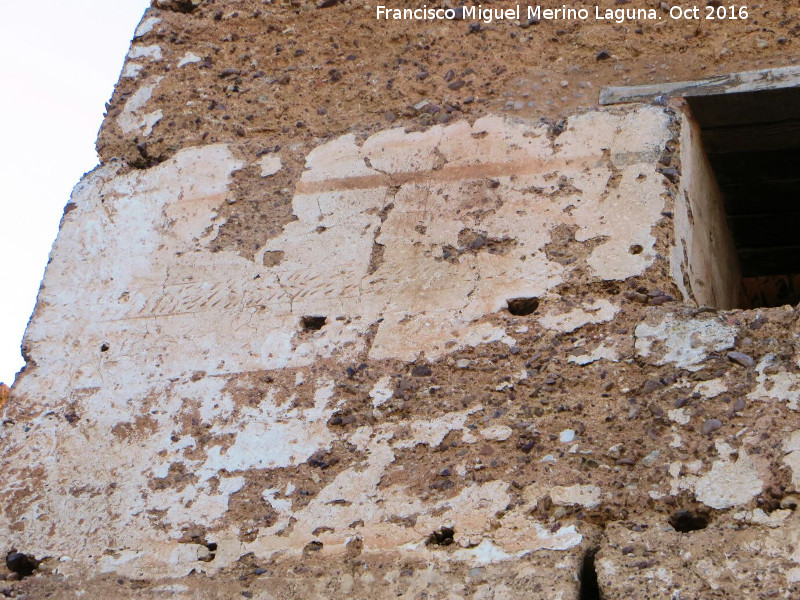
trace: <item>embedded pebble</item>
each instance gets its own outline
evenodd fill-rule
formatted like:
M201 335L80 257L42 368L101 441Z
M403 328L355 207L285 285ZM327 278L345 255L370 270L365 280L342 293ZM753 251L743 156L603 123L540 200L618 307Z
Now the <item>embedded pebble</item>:
M568 430L563 430L560 434L560 441L563 443L569 443L574 440L576 435L575 431L571 429L566 429Z
M704 421L701 427L702 434L709 434L720 429L722 427L722 423L720 420L712 418Z
M424 99L413 106L414 109L418 111L422 111L427 106L431 103L428 99Z
M649 394L655 391L664 387L664 385L659 381L651 379L648 379L645 383L643 387L643 394Z
M746 354L739 352L733 351L727 353L728 360L737 364L744 367L749 368L753 367L755 363L754 359L750 356Z
M677 169L673 168L666 168L661 171L662 175L672 183L676 183L680 180L680 175Z
M411 375L418 377L426 377L431 376L432 372L431 368L427 365L416 365L412 368Z
M655 465L661 453L657 450L654 450L649 454L642 459L641 462L644 465L649 467Z

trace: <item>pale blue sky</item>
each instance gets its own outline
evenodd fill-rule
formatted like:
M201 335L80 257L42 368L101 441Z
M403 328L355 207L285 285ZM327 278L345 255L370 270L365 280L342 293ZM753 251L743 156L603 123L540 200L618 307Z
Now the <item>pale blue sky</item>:
M42 0L34 3L5 3L0 21L0 79L3 83L0 106L3 123L0 150L0 293L0 381L10 384L23 363L19 349L24 330L34 306L36 295L63 210L72 189L83 173L95 167L98 162L94 146L106 102L110 98L135 28L150 0Z

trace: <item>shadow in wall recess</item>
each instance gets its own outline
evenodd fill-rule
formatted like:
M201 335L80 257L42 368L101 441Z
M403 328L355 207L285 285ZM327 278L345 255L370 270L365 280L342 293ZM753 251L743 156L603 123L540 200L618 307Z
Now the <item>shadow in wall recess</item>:
M595 564L595 557L598 549L592 549L585 554L579 578L579 600L601 600L600 592Z

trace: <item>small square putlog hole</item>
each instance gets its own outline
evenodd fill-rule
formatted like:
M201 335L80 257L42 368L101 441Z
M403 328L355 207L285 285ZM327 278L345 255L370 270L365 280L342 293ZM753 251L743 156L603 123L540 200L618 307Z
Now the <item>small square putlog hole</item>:
M508 309L511 314L517 316L524 316L532 314L538 309L539 303L538 298L532 297L522 297L510 299L507 302Z
M320 330L326 323L328 319L324 316L310 315L301 317L301 325L304 330Z
M800 304L800 86L742 92L709 94L686 98L694 119L700 127L703 147L723 200L726 220L732 237L741 278L740 309Z

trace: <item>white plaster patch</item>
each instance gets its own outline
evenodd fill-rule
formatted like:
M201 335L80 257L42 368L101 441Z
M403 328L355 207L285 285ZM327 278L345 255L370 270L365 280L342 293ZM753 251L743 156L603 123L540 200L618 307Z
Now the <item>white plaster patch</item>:
M591 351L583 354L569 356L568 362L584 366L603 359L613 361L617 361L619 358L616 347L612 346L607 346L603 343L601 343Z
M259 163L261 168L261 177L264 178L274 175L282 169L282 161L280 156L276 154L267 154L262 156Z
M529 548L523 551L523 555L538 550L565 551L580 545L583 540L583 536L579 533L574 525L559 528L557 531L553 532L551 527L543 525L538 523L534 523L531 529L531 535L524 543Z
M122 78L134 78L138 77L142 70L144 66L138 63L126 62L125 66L122 73Z
M225 451L218 446L211 446L208 450L208 457L204 465L196 471L204 481L222 469L232 472L256 468L265 469L280 468L300 464L306 461L315 451L329 448L334 438L327 424L335 409L327 406L333 393L333 382L317 388L314 398L314 408L301 411L286 404L277 406L274 388L257 408L242 410L242 422L233 427L215 426L211 432L217 435L235 434L235 443Z
M661 365L672 363L679 367L694 371L700 370L709 353L733 348L737 328L722 323L715 319L685 319L669 313L661 322L654 326L644 323L639 324L635 331L635 348L637 355L647 359L654 355L654 364Z
M476 546L472 548L460 549L454 552L457 560L468 562L476 566L480 566L499 563L517 557L508 553L497 546L489 539L485 539Z
M161 47L157 45L143 46L134 44L130 49L127 56L128 60L134 60L142 58L146 58L152 61L157 61L163 58Z
M398 358L411 362L420 357L423 347L427 360L436 361L448 353L483 344L498 342L511 346L515 344L514 339L507 335L503 328L487 323L480 323L462 328L453 326L454 320L439 322L432 312L423 318L404 313L386 317L379 329L370 351L370 358L377 360L392 358Z
M602 491L599 487L592 485L576 485L569 486L555 486L550 489L550 497L555 504L567 506L582 506L590 509L595 508L600 505L601 495Z
M763 488L763 482L759 478L755 464L742 447L738 459L734 461L727 457L715 461L708 473L698 478L694 487L697 500L712 508L723 509L747 503L761 492Z
M573 331L587 324L594 323L600 323L610 321L620 309L607 300L601 299L585 307L581 308L576 308L566 313L558 314L549 314L540 318L539 321L545 328L556 330L566 333Z
M719 378L715 379L709 380L698 383L695 387L693 391L702 395L704 398L709 399L714 398L728 391L728 389L724 379Z
M792 482L796 487L800 486L800 431L794 431L789 437L784 440L784 450L786 454L782 461L792 470Z
M508 346L512 346L517 342L514 338L507 335L505 329L498 326L492 326L488 323L483 323L475 326L462 338L463 345L474 347L483 344L501 342Z
M685 408L681 407L682 408L668 410L667 412L669 419L683 426L687 425L691 420L691 415Z
M513 434L513 430L509 427L504 425L495 425L490 427L485 428L480 431L480 435L485 439L492 441L505 441Z
M781 401L787 403L788 408L796 411L800 406L800 379L788 372L784 371L767 374L766 370L775 364L777 357L773 354L766 354L759 362L756 367L757 376L756 380L758 385L747 397L752 400L761 401Z
M287 513L291 512L292 504L291 500L287 499L282 499L276 498L277 494L281 493L280 490L268 489L262 493L262 498L271 505L274 510L280 513ZM287 492L287 496L292 492Z
M449 432L464 429L467 418L482 409L480 405L464 411L449 413L435 419L410 421L407 425L410 431L410 438L398 441L392 446L398 449L411 448L419 444L423 444L434 447L439 445Z
M386 375L380 378L373 387L369 393L370 398L372 398L372 405L376 408L381 406L393 397L394 389L391 376Z
M134 38L142 37L148 33L153 30L156 25L161 22L161 19L154 17L148 17L143 20L139 25L135 31Z
M788 509L775 510L771 513L767 514L759 507L752 511L741 511L733 514L733 519L753 525L760 525L772 528L777 528L781 526L792 513L792 511Z
M565 131L559 136L560 154L568 155L579 150L609 151L611 162L617 167L620 178L616 188L610 190L601 205L595 207L579 202L573 214L580 228L576 233L576 241L583 241L605 236L605 240L594 249L587 262L594 273L604 279L624 279L635 271L643 271L655 258L655 239L650 228L643 228L642 223L656 223L661 217L663 202L661 184L656 177L641 178L644 166L641 162L630 160L630 152L639 155L639 161L645 161L659 152L659 140L668 135L668 124L659 110L637 110L626 112L619 121L606 115L592 115L586 113L569 120ZM642 246L642 252L637 254L629 252L633 245ZM637 202L629 202L636 196ZM613 130L613 136L606 137Z
M161 120L163 113L160 109L147 113L141 111L150 99L155 89L163 78L159 76L150 79L148 83L139 88L128 100L117 118L117 122L124 134L129 134L135 132L139 132L145 137L150 135L154 126ZM131 188L130 192L135 191Z
M179 62L177 66L180 68L190 64L198 63L202 61L202 58L191 52L187 52L182 58Z

